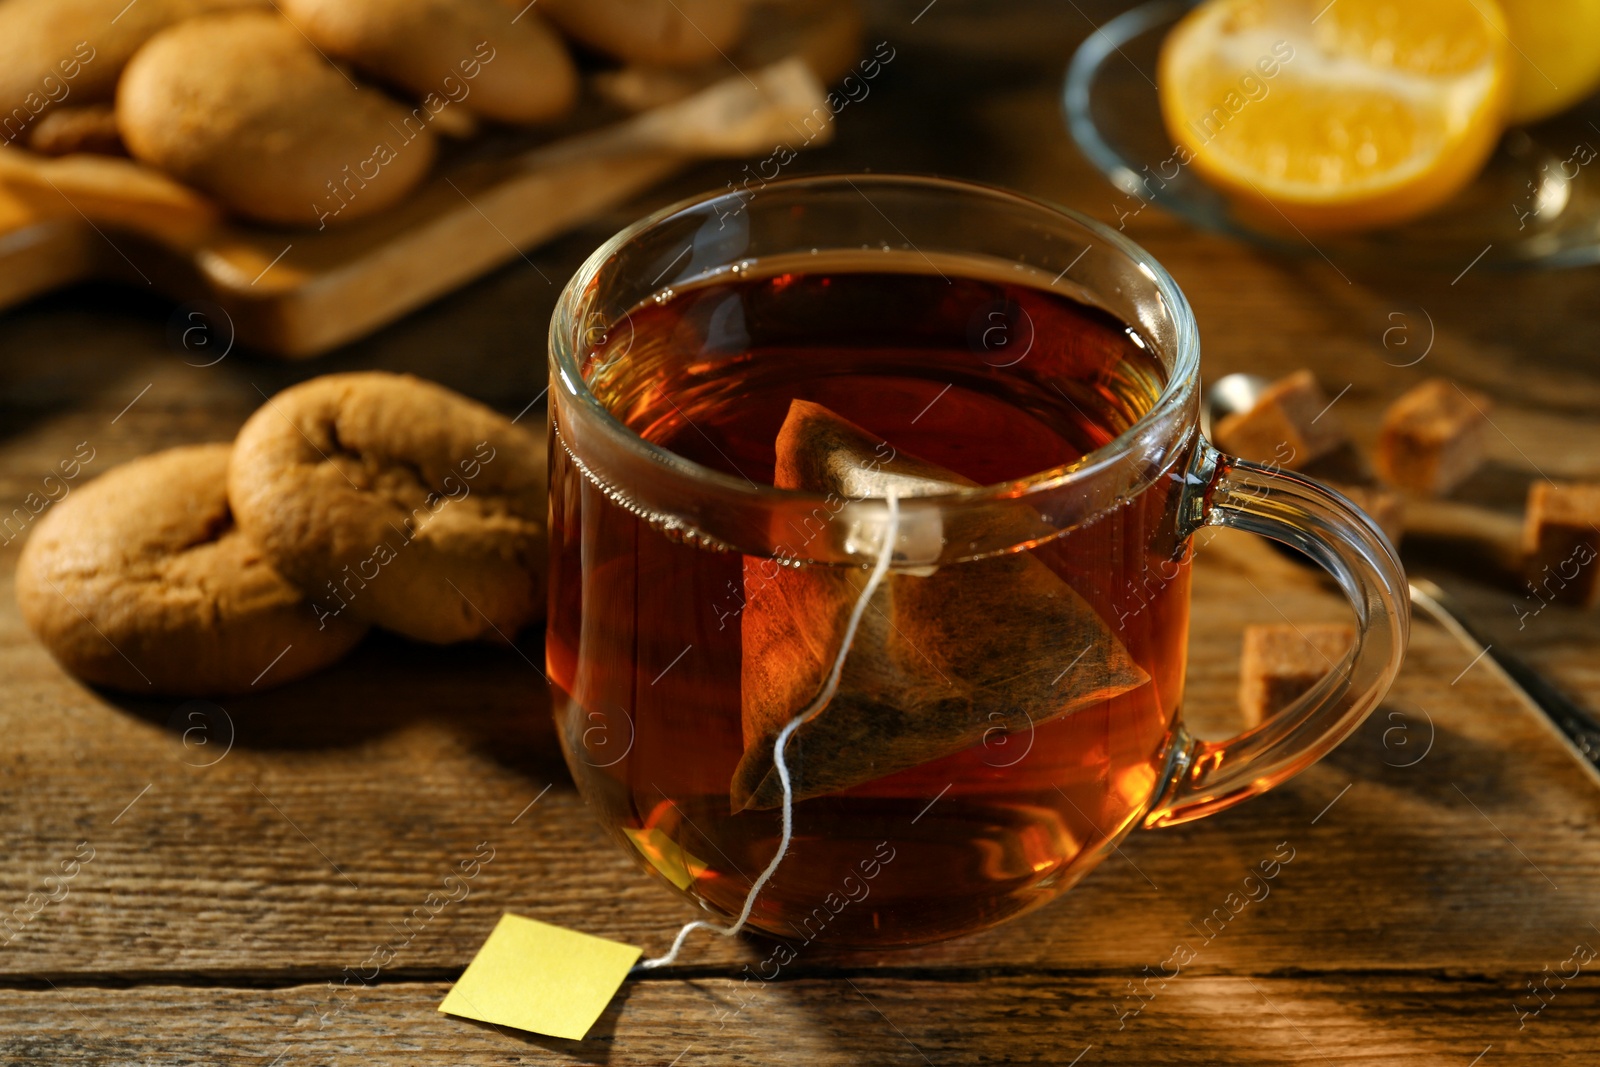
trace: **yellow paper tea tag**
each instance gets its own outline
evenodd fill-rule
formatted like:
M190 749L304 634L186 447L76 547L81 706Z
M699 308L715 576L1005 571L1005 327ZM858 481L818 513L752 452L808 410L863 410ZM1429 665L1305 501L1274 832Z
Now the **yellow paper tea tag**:
M639 948L506 913L437 1010L448 1014L560 1038L581 1040L597 1020L642 952Z
M623 831L643 857L676 887L681 890L686 890L710 868L708 864L683 849L665 833L655 828L636 829L624 827Z

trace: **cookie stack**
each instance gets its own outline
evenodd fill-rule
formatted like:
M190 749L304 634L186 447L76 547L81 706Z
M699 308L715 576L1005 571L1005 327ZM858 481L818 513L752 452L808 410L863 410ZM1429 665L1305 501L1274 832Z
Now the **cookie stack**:
M716 60L735 45L746 23L743 0L543 0L536 6L519 0L142 0L7 0L0 4L0 141L52 154L122 150L205 193L239 216L278 225L322 228L381 212L401 200L430 170L440 137L471 137L484 122L524 126L548 123L570 112L578 96L578 75L567 41L628 65L680 67Z
M304 676L340 659L372 624L424 642L510 641L520 628L543 617L547 535L546 457L543 437L448 389L407 376L368 372L318 377L274 396L246 422L233 443L178 447L122 465L65 499L40 521L17 563L17 599L25 621L62 666L87 682L139 693L204 697L263 689Z

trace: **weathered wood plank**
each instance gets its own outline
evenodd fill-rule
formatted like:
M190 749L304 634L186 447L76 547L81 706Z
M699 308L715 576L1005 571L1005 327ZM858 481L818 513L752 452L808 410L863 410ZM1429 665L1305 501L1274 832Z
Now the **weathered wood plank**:
M1516 978L1482 981L1388 974L1341 977L1232 975L1196 972L1132 997L1123 978L1063 974L893 979L856 975L745 986L727 979L651 980L626 986L583 1043L541 1038L437 1014L446 984L400 982L341 992L314 984L278 989L187 988L166 986L10 991L0 1001L0 1055L14 1067L189 1065L278 1065L404 1061L416 1065L474 1063L643 1065L762 1064L881 1064L1130 1065L1439 1064L1500 1063L1582 1063L1591 1059L1600 1003L1593 976L1582 973L1518 1030Z

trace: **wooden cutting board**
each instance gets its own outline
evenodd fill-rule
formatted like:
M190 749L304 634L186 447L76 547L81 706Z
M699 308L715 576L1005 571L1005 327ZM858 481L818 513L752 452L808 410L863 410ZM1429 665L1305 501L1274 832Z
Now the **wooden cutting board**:
M432 177L405 202L380 216L324 231L282 229L237 222L184 186L130 160L90 156L48 159L20 149L0 148L0 308L69 283L106 278L151 288L200 309L219 337L287 358L310 357L369 333L700 159L765 154L779 144L822 143L832 134L832 118L822 86L856 62L861 23L851 0L794 0L757 6L748 42L716 68L678 73L630 71L597 76L579 116L557 136L505 130L446 147Z

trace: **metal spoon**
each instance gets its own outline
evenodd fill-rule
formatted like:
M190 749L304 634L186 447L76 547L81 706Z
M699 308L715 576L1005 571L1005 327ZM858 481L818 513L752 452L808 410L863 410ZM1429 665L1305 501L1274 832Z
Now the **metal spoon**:
M1466 619L1457 603L1438 584L1423 578L1411 578L1408 584L1410 602L1452 635L1476 658L1488 658L1507 683L1545 716L1567 748L1596 784L1600 786L1600 720L1518 657L1487 642ZM1230 414L1251 409L1270 382L1261 376L1238 373L1221 377L1206 390L1201 422L1208 438L1213 424ZM1299 553L1287 553L1303 564L1310 562Z

